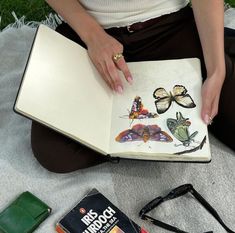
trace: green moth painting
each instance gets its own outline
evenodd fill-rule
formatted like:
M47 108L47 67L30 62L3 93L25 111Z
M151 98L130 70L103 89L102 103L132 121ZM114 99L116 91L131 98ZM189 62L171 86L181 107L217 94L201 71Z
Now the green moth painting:
M177 139L181 142L183 146L187 147L190 146L191 142L193 142L195 137L198 133L198 131L196 131L191 134L189 132L189 126L191 125L191 121L190 123L189 118L184 118L181 112L177 112L176 115L176 119L170 118L167 119L167 126L170 131L176 139Z

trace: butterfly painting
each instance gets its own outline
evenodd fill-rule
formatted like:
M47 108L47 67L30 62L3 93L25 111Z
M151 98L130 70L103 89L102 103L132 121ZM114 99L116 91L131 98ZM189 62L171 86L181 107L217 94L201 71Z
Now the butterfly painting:
M152 125L136 124L130 129L125 130L118 135L115 139L118 142L122 143L127 142L140 141L144 141L145 143L148 141L170 142L174 141L173 140L166 132L162 131L160 127L157 125Z
M170 107L173 101L177 103L179 105L185 108L192 108L196 107L196 105L193 100L191 96L188 93L187 95L187 90L184 86L180 85L175 85L173 88L172 92L169 92L169 93L163 88L158 88L153 92L153 96L156 100L155 103L157 111L157 113L161 114L167 111Z
M177 112L176 115L176 119L170 118L167 119L167 126L172 134L177 139L186 147L188 147L189 146L191 142L193 142L195 137L198 133L198 131L193 132L195 133L190 134L188 129L191 124L191 122L187 120L189 120L189 118L185 118L183 117L181 112Z
M140 96L136 96L134 100L132 105L131 110L129 113L129 119L133 119L131 120L137 119L154 118L158 117L159 116L155 113L151 113L146 109L144 109L142 102L142 100Z

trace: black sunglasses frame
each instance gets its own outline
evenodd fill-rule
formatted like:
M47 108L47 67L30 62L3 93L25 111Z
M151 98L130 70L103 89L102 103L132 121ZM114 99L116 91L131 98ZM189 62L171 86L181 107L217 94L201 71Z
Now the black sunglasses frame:
M227 227L216 211L199 193L193 188L192 184L185 184L176 188L171 191L165 196L164 197L160 196L151 201L146 205L143 207L139 213L140 218L144 220L150 221L153 224L173 232L180 233L189 233L169 224L163 222L155 219L148 215L145 215L150 211L158 206L162 203L166 201L174 199L184 195L188 193L190 193L196 198L198 202L202 204L209 213L214 216L214 217L222 226L228 233L235 233L234 231ZM207 231L209 232L204 232L207 233L213 233L213 231Z

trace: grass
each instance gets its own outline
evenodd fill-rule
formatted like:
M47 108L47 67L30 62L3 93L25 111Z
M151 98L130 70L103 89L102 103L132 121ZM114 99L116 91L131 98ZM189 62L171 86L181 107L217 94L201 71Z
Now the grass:
M9 24L14 22L15 20L11 13L13 11L15 12L18 18L19 18L24 15L26 16L26 20L29 21L40 21L45 19L46 15L47 15L52 12L54 12L48 5L44 0L0 0L0 12L1 20L0 29L2 29L8 25Z
M225 2L230 4L232 7L235 7L235 0L225 0Z
M7 26L9 24L14 22L15 20L11 13L13 11L15 12L18 18L19 18L24 15L26 16L26 21L39 21L44 20L47 15L52 12L54 12L47 4L44 0L0 0L0 13L1 19L0 26L0 30ZM224 0L232 6L235 7L235 0Z

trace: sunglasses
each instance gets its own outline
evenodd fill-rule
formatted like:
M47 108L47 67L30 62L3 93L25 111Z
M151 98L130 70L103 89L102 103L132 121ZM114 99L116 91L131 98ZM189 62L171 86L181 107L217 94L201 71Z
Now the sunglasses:
M192 184L185 184L176 188L171 191L165 196L164 197L160 196L156 198L143 207L139 213L140 218L148 221L155 225L173 232L180 233L189 233L169 224L163 222L153 218L151 216L147 215L146 214L158 206L162 203L166 201L174 199L184 195L188 193L192 194L197 200L210 214L214 216L214 217L222 226L228 233L235 233L235 232L225 225L225 224L216 211L201 195L193 188ZM203 232L206 233L213 233L213 231L206 231L208 232Z

